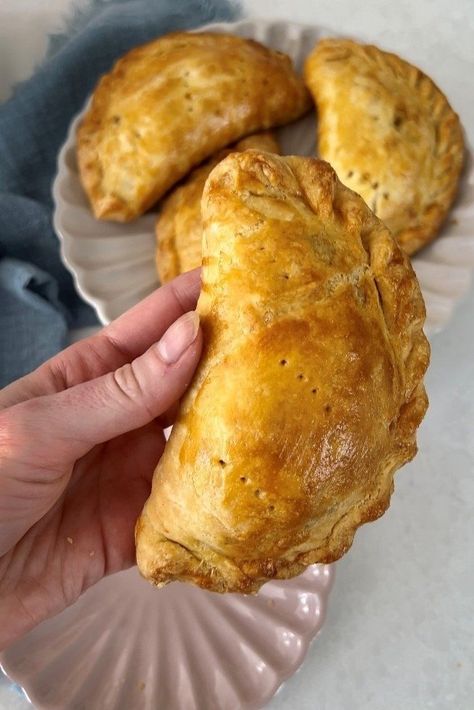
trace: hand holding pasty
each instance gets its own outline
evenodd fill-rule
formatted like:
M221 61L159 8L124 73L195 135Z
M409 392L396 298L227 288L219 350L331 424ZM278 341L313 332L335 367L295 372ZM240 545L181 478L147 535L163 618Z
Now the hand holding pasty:
M229 155L210 174L203 194L202 213L204 227L202 290L198 305L204 336L204 354L154 476L152 492L136 525L137 563L143 575L158 586L181 579L215 591L254 592L268 579L292 577L312 563L334 561L350 548L357 527L380 516L389 505L395 471L416 454L415 432L428 405L422 379L429 360L429 346L423 333L424 305L412 266L385 226L375 217L359 196L341 184L329 164L312 158L286 157L251 150Z

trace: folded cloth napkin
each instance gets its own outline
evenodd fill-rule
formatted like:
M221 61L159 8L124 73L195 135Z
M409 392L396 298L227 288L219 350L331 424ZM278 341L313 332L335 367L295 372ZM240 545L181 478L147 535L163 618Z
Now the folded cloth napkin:
M56 170L57 155L73 116L80 110L100 75L109 70L116 59L134 46L170 31L195 27L208 22L235 19L239 8L230 0L96 0L72 22L67 34L53 37L48 58L31 79L18 86L11 99L0 107L0 387L30 371L65 345L68 329L97 323L95 313L76 293L72 278L60 261L58 240L52 226L52 183Z

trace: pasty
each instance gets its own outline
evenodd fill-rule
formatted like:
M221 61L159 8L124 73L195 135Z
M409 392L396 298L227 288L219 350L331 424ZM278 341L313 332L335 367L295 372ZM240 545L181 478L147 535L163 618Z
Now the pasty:
M250 150L229 155L213 169L206 183L201 206L204 226L202 292L198 304L204 335L205 351L154 476L152 491L136 527L137 561L142 575L158 586L180 579L217 592L255 592L266 580L295 576L311 563L334 561L349 549L357 527L380 516L389 504L394 472L416 454L415 432L428 405L422 379L429 360L429 347L422 330L426 310L413 269L386 227L375 217L359 196L341 184L329 164L313 158L281 156Z
M94 92L91 106L78 130L77 149L80 176L96 217L124 222L131 220L144 212L192 168L217 151L246 135L295 120L310 108L311 100L302 80L296 75L289 57L251 40L226 34L177 32L163 37L132 50L117 62L113 70L102 78Z
M434 238L455 197L463 161L463 137L459 120L443 94L424 73L395 55L382 51L376 47L342 39L326 39L319 42L305 63L305 79L317 104L319 155L333 166L342 182L360 194L375 213L384 221L407 253L412 254Z
M201 198L205 182L212 169L229 153L253 148L278 153L279 149L277 141L271 133L267 132L247 137L230 147L219 152L204 164L195 169L183 183L172 190L163 202L156 224L156 238L157 242L156 257L157 270L161 283L165 283L182 273L201 266L202 223L201 218Z

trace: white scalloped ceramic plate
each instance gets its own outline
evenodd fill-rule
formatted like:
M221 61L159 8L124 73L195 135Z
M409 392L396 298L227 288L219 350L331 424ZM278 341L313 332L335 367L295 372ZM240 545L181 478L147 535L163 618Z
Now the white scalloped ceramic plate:
M54 186L55 213L54 222L56 230L61 238L63 259L74 276L79 293L96 309L103 324L109 322L159 286L154 263L155 244L153 227L156 214L150 213L128 224L97 221L93 216L79 181L75 155L75 132L80 115L72 123L67 139L59 155L57 176ZM469 156L458 200L439 238L412 260L419 279L427 307L426 331L430 334L441 330L448 321L456 305L468 291L474 262L474 176L473 163ZM317 28L290 23L247 20L230 25L214 25L207 29L218 31L231 31L237 34L257 39L290 55L300 70L305 57L320 37L331 33ZM314 114L278 131L283 154L315 154L315 118Z

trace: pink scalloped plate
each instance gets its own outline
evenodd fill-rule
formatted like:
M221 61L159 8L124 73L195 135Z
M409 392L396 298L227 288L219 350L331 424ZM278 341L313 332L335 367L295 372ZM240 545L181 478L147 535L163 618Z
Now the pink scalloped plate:
M37 708L52 710L135 710L155 708L166 710L241 710L261 707L268 702L283 681L299 667L311 641L322 626L333 577L333 566L314 565L293 580L267 583L256 596L217 595L178 582L158 591L142 579L135 568L106 578L85 593L78 602L58 616L45 622L0 656L3 671L23 687L25 694Z

